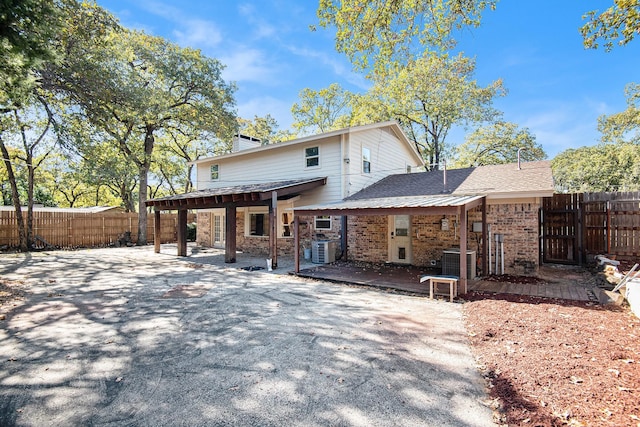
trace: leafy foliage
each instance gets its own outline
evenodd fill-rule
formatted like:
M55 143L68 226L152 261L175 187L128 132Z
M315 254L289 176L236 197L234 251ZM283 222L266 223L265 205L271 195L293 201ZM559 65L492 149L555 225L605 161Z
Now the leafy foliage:
M277 121L269 113L263 117L254 116L253 120L238 118L239 129L239 133L249 136L255 137L261 140L262 145L264 145L294 139L296 135L292 132L287 130L280 130Z
M56 52L52 45L51 41L57 33L61 24L62 8L53 0L3 0L0 4L0 110L5 111L21 104L28 97L30 92L36 85L36 80L33 73L34 69L45 61L53 60L56 56Z
M520 160L525 161L543 160L547 157L541 145L537 144L535 136L531 134L527 128L519 130L516 124L507 122L497 122L490 125L482 127L471 133L465 142L456 148L454 167L465 167L511 163L516 162L518 158L518 150L520 150Z
M482 11L487 8L495 9L496 0L371 0L365 2L357 0L321 0L317 12L321 27L336 27L336 50L346 54L357 69L374 69L378 71L392 67L396 64L404 64L423 54L425 50L443 52L455 46L454 31L466 27L476 27L480 25Z
M300 102L293 105L291 111L295 120L293 126L297 132L310 134L315 133L321 133L350 126L350 118L352 94L344 89L337 83L333 83L328 87L317 91L307 88L302 90L299 96Z
M590 11L583 18L589 21L579 29L584 38L584 47L596 49L603 43L604 49L609 52L615 45L624 46L633 40L636 35L640 34L640 0L614 0L614 5L599 14L597 10Z
M598 128L602 134L602 140L606 142L630 142L640 144L640 84L630 83L625 89L627 100L627 109L621 112L607 116L603 116L599 118Z
M446 55L429 55L418 59L402 69L396 74L379 78L372 89L372 93L387 110L390 117L397 119L405 129L409 137L413 141L426 160L427 164L437 168L441 160L441 155L446 149L446 136L453 126L463 124L468 125L490 122L501 115L492 105L493 98L505 94L501 79L485 87L479 86L473 78L475 67L474 61L461 55L453 57Z
M638 145L631 143L619 143L617 144L602 144L595 146L567 150L556 156L552 161L552 169L556 187L559 191L568 192L627 191L640 190L640 151Z

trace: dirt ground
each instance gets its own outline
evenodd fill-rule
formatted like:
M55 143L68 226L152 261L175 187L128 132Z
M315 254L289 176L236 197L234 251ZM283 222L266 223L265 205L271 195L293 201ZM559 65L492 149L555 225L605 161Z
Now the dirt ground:
M603 306L594 303L501 294L471 293L464 296L464 319L474 354L488 385L498 424L511 426L640 426L640 320L625 307ZM30 293L23 282L0 280L0 320L4 320L6 313L23 304Z
M588 303L508 295L470 294L464 306L465 321L474 353L488 382L500 423L513 426L640 426L640 320L625 308Z

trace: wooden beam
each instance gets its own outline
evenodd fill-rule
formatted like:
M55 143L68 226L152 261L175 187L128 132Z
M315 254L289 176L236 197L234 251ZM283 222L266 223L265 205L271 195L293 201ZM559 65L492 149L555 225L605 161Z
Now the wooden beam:
M270 243L269 257L272 261L272 268L277 268L277 233L278 217L277 204L278 192L274 190L271 194L271 203L269 209L270 233L269 237Z
M236 206L234 205L226 206L225 215L225 263L236 263L236 238L237 240L236 231Z
M347 262L348 258L347 251L348 247L347 243L348 241L347 236L348 238L348 218L346 215L342 215L344 216L341 216L341 243L343 256L342 260Z
M293 230L294 234L294 271L298 274L300 271L300 234L299 229L300 223L298 215L294 215L294 226Z
M185 209L178 210L177 232L177 236L178 256L187 257L187 210Z
M153 249L158 255L160 252L160 212L158 209L154 209L153 212Z
M467 293L467 279L468 275L467 266L467 237L468 233L467 214L467 210L463 208L459 212L460 218L460 284L462 289L461 293ZM475 268L475 266L471 266L471 268Z
M155 253L160 253L161 245L161 211L157 209L154 209L154 249Z
M484 196L482 206L482 254L482 272L484 276L488 275L488 241L487 212L487 207L486 198Z

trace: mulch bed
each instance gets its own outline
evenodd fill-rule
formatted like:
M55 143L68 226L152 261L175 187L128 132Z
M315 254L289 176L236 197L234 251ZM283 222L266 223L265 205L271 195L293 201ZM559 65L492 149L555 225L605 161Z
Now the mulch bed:
M471 293L465 295L464 314L472 348L487 382L499 423L514 426L640 426L640 320L627 309L614 306L601 306L593 303L500 294Z

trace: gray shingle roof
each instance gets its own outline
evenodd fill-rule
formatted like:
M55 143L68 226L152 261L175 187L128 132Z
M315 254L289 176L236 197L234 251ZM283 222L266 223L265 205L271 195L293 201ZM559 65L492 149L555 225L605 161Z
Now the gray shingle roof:
M522 163L519 171L516 164L494 165L460 169L450 169L446 171L446 192L444 182L444 170L419 173L391 175L348 197L344 201L395 197L439 195L447 194L458 195L526 194L553 193L553 179L549 160Z
M348 197L344 200L373 199L371 198L390 197L417 196L451 194L453 190L462 184L473 171L473 168L455 169L446 171L446 193L444 183L444 170L418 173L390 175L366 188Z

